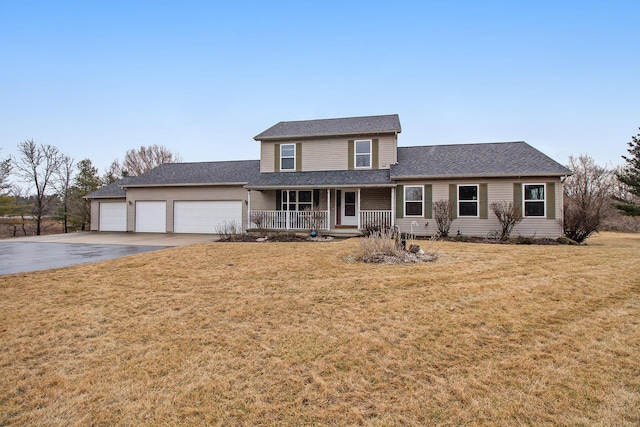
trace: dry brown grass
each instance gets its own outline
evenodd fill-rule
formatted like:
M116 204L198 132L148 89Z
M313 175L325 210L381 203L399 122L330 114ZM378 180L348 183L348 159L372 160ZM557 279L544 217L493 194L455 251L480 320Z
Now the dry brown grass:
M140 424L245 425L378 425L483 424L506 425L640 425L640 235L604 234L589 240L590 246L513 246L438 242L440 257L436 263L390 265L348 264L359 247L357 240L321 243L212 243L147 253L91 265L0 277L0 425L136 425Z

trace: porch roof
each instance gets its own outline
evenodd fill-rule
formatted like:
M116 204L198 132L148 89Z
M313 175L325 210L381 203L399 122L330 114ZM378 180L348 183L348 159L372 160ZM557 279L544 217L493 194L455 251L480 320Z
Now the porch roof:
M271 189L294 188L339 188L362 187L395 187L395 182L390 179L390 172L387 168L377 170L349 170L327 171L294 172L280 173L262 173L255 179L249 182L245 187L249 189Z

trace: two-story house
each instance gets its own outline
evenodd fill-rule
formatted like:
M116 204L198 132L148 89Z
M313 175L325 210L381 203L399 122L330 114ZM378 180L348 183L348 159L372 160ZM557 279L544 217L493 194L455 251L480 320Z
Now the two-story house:
M280 122L254 137L260 144L260 160L164 164L140 176L120 181L87 196L92 202L92 230L113 231L185 233L215 233L222 224L236 223L243 230L259 227L270 230L304 231L313 228L326 234L356 234L372 226L398 227L405 232L412 231L418 235L433 235L437 232L432 206L438 200L452 201L454 216L451 233L484 236L499 228L498 220L488 207L494 201L512 201L522 208L525 218L514 230L515 234L542 237L559 237L562 233L562 180L570 171L544 154L523 142L397 147L401 127L398 115L375 116L286 122Z

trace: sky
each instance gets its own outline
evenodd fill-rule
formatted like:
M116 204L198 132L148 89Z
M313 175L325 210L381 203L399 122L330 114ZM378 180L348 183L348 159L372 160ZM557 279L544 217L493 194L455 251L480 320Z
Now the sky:
M588 154L600 165L620 165L628 143L640 126L640 38L637 31L640 1L518 1L330 1L74 1L0 0L0 158L16 154L17 144L28 139L55 146L77 161L88 158L103 172L114 159L122 159L128 149L154 144L163 145L187 162L259 159L259 144L252 137L280 121L390 114L399 114L402 127L399 146L517 141L525 141L565 165L570 155Z

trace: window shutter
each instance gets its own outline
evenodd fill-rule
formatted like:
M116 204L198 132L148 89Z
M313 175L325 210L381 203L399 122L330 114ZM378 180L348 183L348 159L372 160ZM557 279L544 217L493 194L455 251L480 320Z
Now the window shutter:
M488 185L485 183L479 185L479 202L480 206L479 217L481 219L488 219Z
M371 148L372 152L371 165L372 169L378 169L379 167L379 140L377 139L373 139L372 142L372 146Z
M319 206L320 200L320 190L318 189L314 189L313 192L313 206L317 208Z
M353 170L355 165L354 160L354 140L349 140L348 143L348 168L349 170Z
M281 194L282 194L281 190L276 190L276 209L277 211L281 210L282 206L282 201Z
M449 201L452 202L452 216L454 219L457 218L457 185L455 184L450 184L449 187Z
M432 185L428 184L424 186L424 218L429 219L433 218L432 217Z
M300 172L302 169L302 143L296 143L295 148L295 167L297 172Z
M396 218L402 218L404 215L404 186L402 185L397 185L396 190Z
M547 212L546 217L548 219L555 219L556 217L555 212L556 208L556 204L555 183L553 182L548 182L546 185L546 196L545 194Z
M514 207L515 208L520 209L521 212L524 217L523 201L522 198L523 197L522 188L522 183L514 183L513 195Z
M274 172L280 172L280 144L274 144Z

